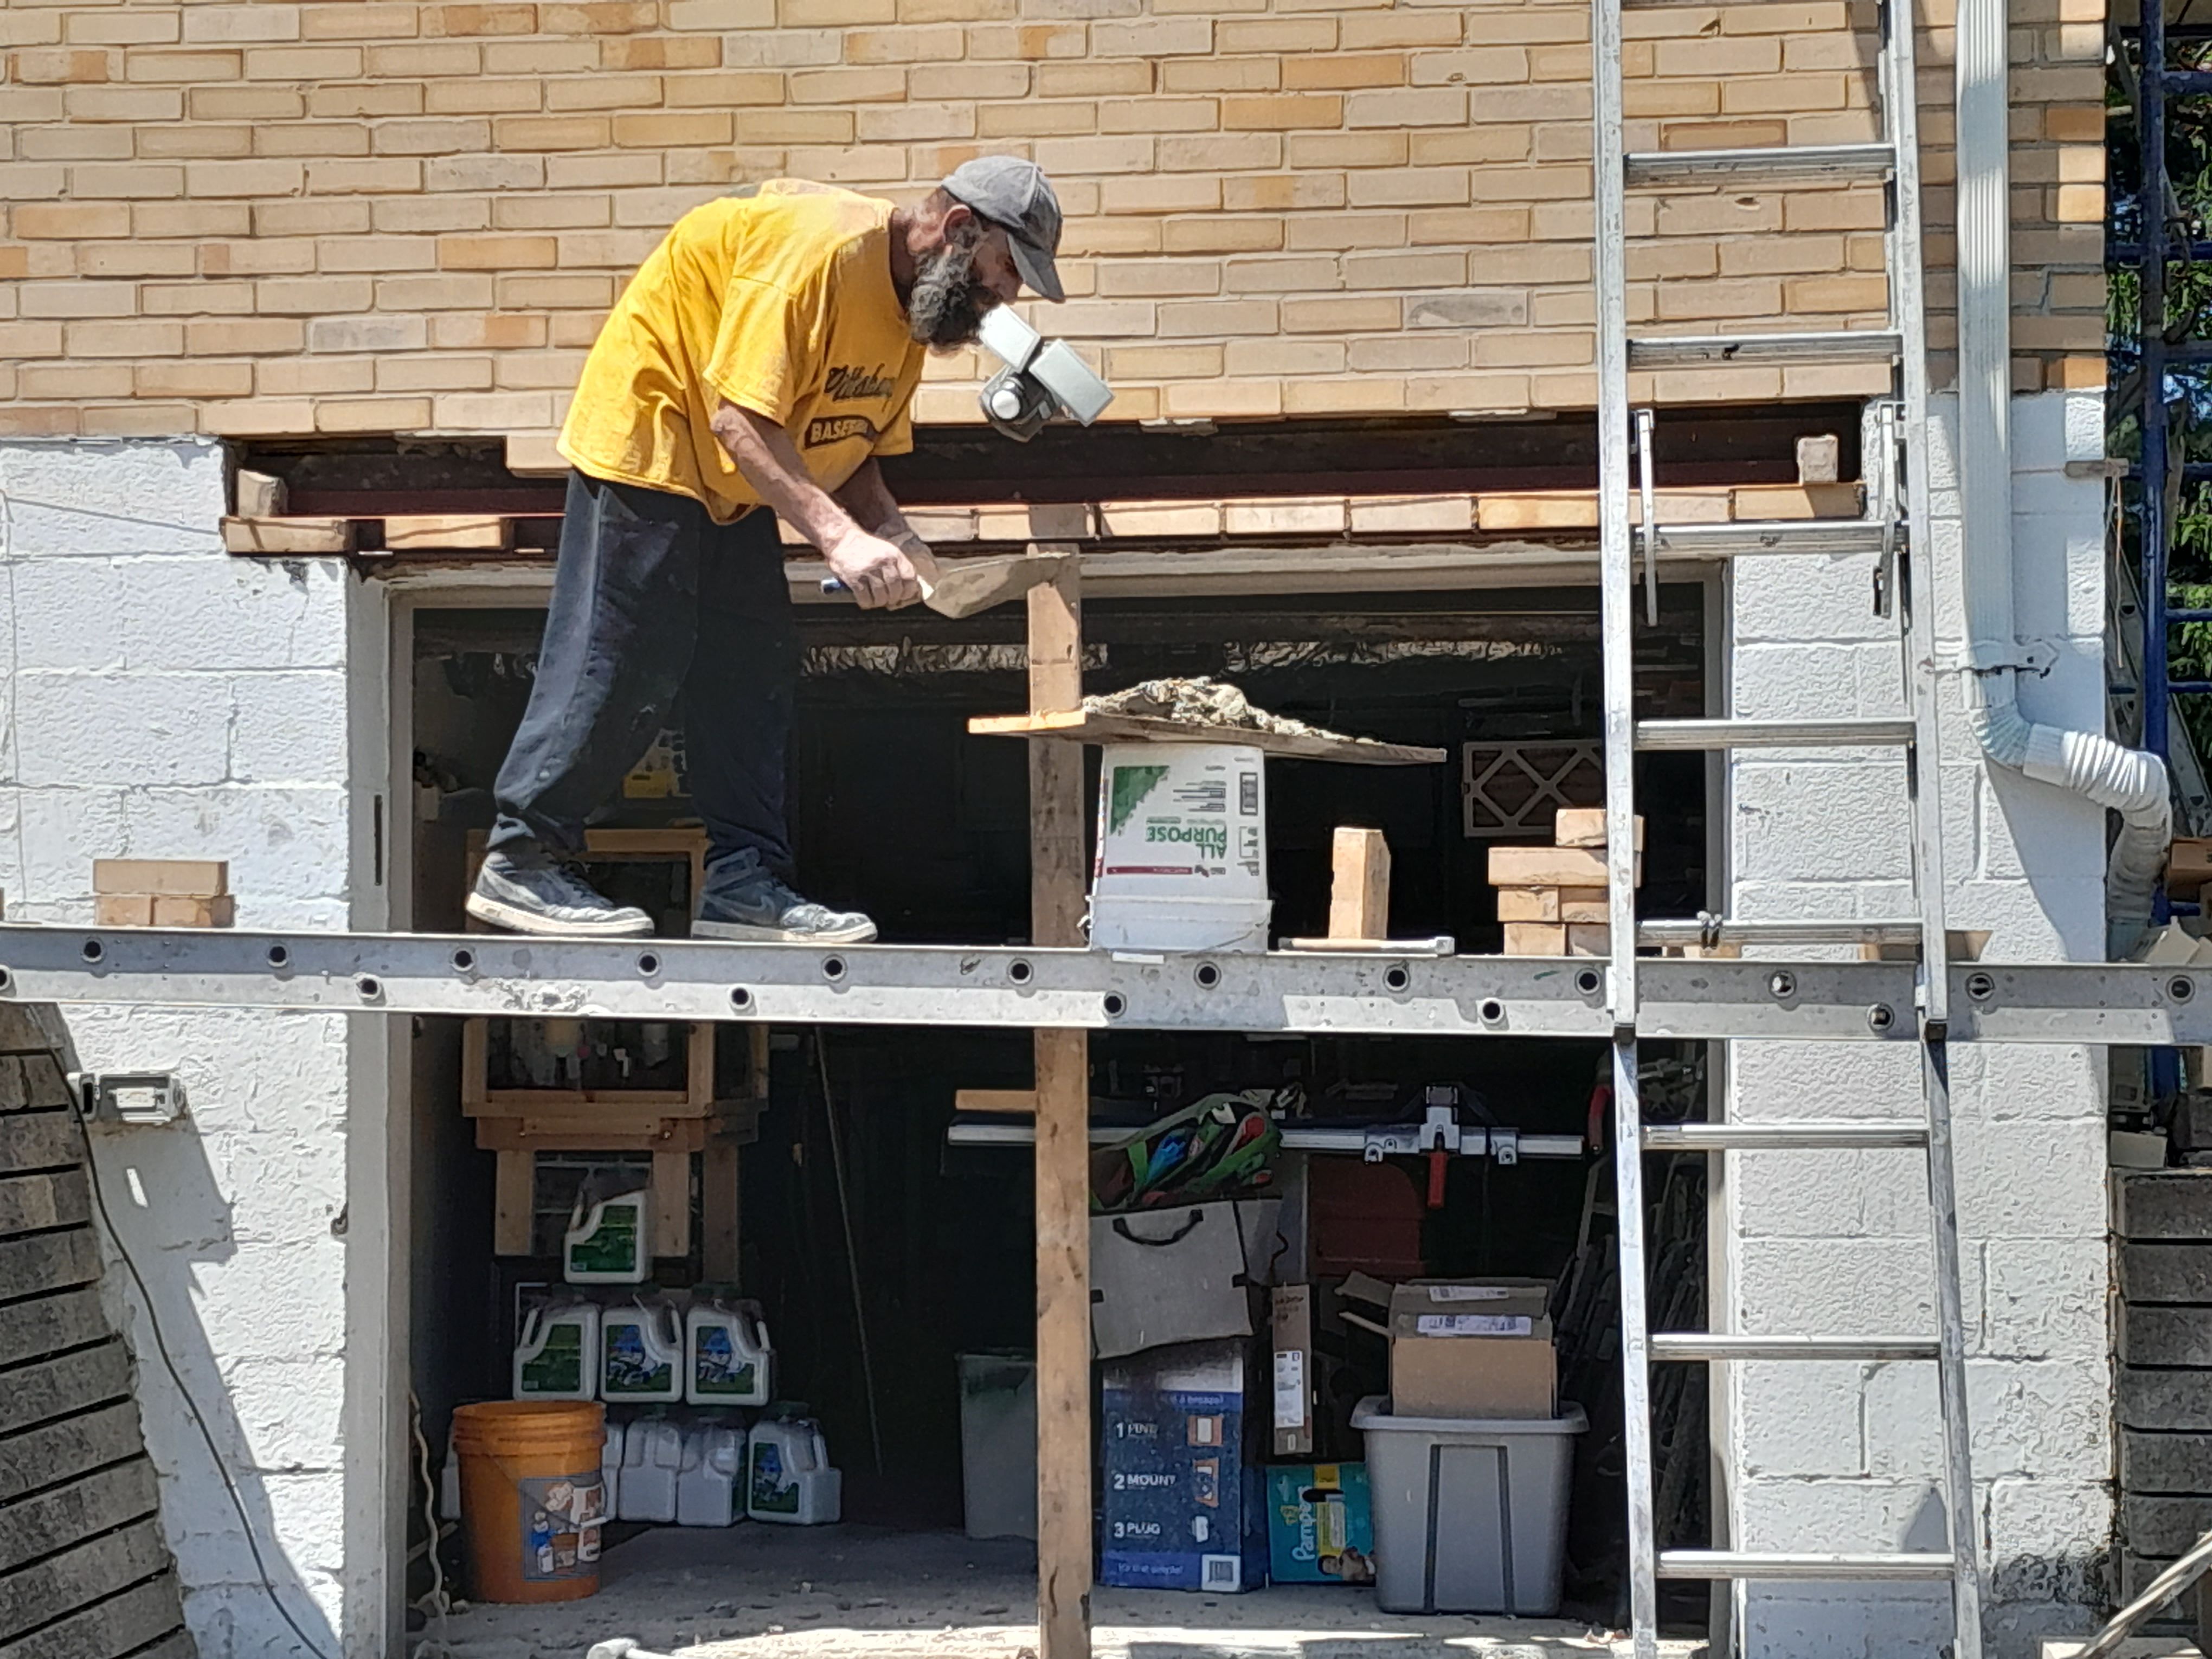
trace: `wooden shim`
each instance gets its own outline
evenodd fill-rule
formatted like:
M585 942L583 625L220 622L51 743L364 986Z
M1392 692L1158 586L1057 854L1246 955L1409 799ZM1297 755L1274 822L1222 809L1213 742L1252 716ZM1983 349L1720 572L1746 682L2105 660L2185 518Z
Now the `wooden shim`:
M68 1485L54 1487L0 1509L0 1572L5 1572L76 1540L108 1531L158 1511L158 1480L149 1459L140 1457L92 1473Z
M358 528L352 520L330 517L249 518L229 516L222 520L222 533L226 551L238 555L343 555L356 550Z
M119 1339L110 1337L92 1346L72 1351L0 1374L0 1434L11 1434L50 1420L131 1397L131 1373L129 1355Z
M1535 846L1492 846L1487 854L1487 878L1490 884L1499 887L1553 887L1592 889L1607 886L1607 866L1601 849ZM1637 860L1636 883L1641 885L1641 858Z
M2212 1307L2142 1306L2123 1303L2120 1310L2116 1358L2122 1365L2179 1366L2212 1369ZM2212 1376L2203 1380L2212 1389Z
M650 1195L650 1237L655 1256L688 1256L691 1248L691 1156L687 1151L653 1151Z
M2123 1490L2133 1492L2202 1493L2212 1491L2212 1433L2163 1433L2124 1429L2120 1435L2120 1475Z
M0 1238L0 1298L11 1299L97 1283L101 1267L95 1237L89 1227L77 1227L69 1231L19 1238Z
M704 1279L710 1283L737 1285L741 1281L742 1210L741 1156L738 1146L726 1140L710 1140L704 1149L701 1162L702 1268Z
M0 1056L0 1113L70 1108L74 1097L68 1079L42 1033L37 1038L37 1051ZM0 1022L18 1011L0 1009Z
M2212 1371L2199 1370L2153 1370L2122 1365L2117 1371L2117 1419L2123 1426L2143 1431L2212 1432Z
M514 545L515 525L513 518L495 514L427 514L385 517L384 522L384 549L393 553L441 550L509 550Z
M50 1423L0 1440L0 1504L9 1503L27 1492L53 1486L93 1469L143 1454L143 1445L136 1403L127 1399L82 1414Z
M13 1642L0 1644L0 1659L112 1659L125 1654L134 1659L157 1659L157 1655L141 1652L172 1632L181 1634L182 1618L178 1588L173 1572L167 1572Z
M1277 733L1238 727L1203 726L1158 717L1083 713L1080 709L1061 708L1024 715L972 717L967 728L973 734L1065 739L1088 744L1143 741L1204 743L1249 746L1272 756L1362 764L1389 765L1438 763L1447 757L1443 749L1327 738L1312 735Z
M100 1340L110 1332L96 1286L82 1286L0 1305L0 1367L10 1366Z
M74 1116L66 1110L47 1109L12 1114L0 1139L0 1176L36 1170L58 1170L78 1166L84 1155L83 1139Z
M1503 927L1504 954L1510 956L1560 957L1567 954L1567 928L1562 924L1538 923L1505 923Z
M2121 1534L2130 1553L2155 1558L2176 1558L2187 1552L2205 1532L2212 1530L2212 1497L2185 1495L2125 1495L2121 1498Z
M1335 828L1333 842L1333 879L1328 937L1346 939L1377 939L1388 938L1391 858L1382 830L1341 826Z
M23 1632L103 1600L160 1573L170 1565L167 1552L157 1522L149 1519L135 1522L118 1531L84 1541L0 1579L0 1641L20 1636Z
M1555 819L1555 842L1558 846L1604 849L1607 844L1606 810L1602 808L1559 808ZM1640 854L1645 848L1645 820L1640 813L1633 817L1634 848Z
M1608 896L1604 888L1497 887L1497 919L1502 922L1604 922L1609 920Z
M0 1233L26 1232L81 1225L89 1221L91 1212L89 1190L84 1170L80 1167L57 1173L19 1176L0 1179Z
M2212 1244L2185 1243L2150 1243L2125 1241L2118 1247L2120 1295L2130 1304L2142 1306L2165 1303L2185 1304L2212 1301ZM2208 1390L2212 1390L2212 1379L2207 1379Z
M534 1209L534 1153L527 1151L499 1150L496 1159L495 1194L494 1251L496 1255L528 1255L532 1251Z
M227 860L95 860L94 866L94 894L132 894L186 897L211 897L228 894Z
M2118 1172L2113 1178L2117 1190L2115 1229L2120 1237L2132 1240L2212 1241L2212 1169Z
M954 1102L956 1112L1033 1115L1037 1109L1036 1090L963 1089L956 1091Z

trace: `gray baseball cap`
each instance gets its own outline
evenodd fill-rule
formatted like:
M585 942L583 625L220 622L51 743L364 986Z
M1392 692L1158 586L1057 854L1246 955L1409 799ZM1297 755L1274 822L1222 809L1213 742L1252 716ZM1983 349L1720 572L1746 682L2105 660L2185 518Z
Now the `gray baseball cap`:
M1054 302L1065 299L1054 260L1063 226L1060 203L1043 172L1034 163L1014 156L992 155L968 161L941 181L941 187L986 221L1007 231L1012 258L1024 282L1032 291Z

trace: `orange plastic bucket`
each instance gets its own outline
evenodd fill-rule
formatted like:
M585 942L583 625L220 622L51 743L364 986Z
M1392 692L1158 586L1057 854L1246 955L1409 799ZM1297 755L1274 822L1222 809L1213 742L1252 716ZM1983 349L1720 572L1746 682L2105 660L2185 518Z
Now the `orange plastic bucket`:
M475 1597L494 1603L553 1602L590 1597L599 1588L601 1528L609 1517L600 1460L605 1436L604 1407L592 1402L501 1401L458 1407L453 1416L453 1439L460 1466L462 1510Z

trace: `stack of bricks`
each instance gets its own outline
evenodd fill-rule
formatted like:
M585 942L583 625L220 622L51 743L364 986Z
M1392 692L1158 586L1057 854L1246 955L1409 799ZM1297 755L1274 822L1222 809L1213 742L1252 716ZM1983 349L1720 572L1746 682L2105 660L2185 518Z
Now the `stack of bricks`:
M96 921L100 927L151 927L187 928L230 927L234 920L234 902L228 889L227 861L179 860L98 860L94 866Z
M1472 6L1347 0L21 0L0 13L0 435L495 433L526 437L541 462L605 309L673 218L744 182L799 175L907 201L977 153L1028 155L1050 170L1066 210L1066 305L1034 307L1040 324L1104 362L1120 420L1585 409L1593 405L1589 8L1576 0ZM1885 311L1880 185L1723 186L1641 192L1629 205L1629 307L1639 331L1871 327ZM1844 143L1875 138L1872 21L1838 0L1638 10L1624 22L1627 146L1639 151ZM2103 383L2103 0L2016 0L2010 11L2016 380L2022 387ZM1929 0L1920 18L1930 309L1938 352L1948 347L1952 0ZM1838 397L1887 389L1862 366L1667 370L1656 389L1671 400ZM922 422L976 422L975 350L935 360L915 413Z
M1503 926L1504 954L1523 956L1606 956L1611 953L1604 808L1560 809L1556 818L1555 845L1549 847L1501 846L1490 849L1487 878L1497 892L1498 916ZM1636 884L1641 884L1644 823L1640 815L1635 819Z

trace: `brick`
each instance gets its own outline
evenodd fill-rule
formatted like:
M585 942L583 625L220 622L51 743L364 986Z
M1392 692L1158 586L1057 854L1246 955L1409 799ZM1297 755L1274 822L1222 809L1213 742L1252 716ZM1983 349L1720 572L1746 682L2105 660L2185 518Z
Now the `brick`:
M496 119L493 124L495 143L501 149L528 151L581 150L605 149L611 140L610 120L602 117L566 116L562 117L511 117Z
M11 228L15 235L26 240L76 240L88 238L123 238L131 234L131 209L125 202L91 202L88 203L22 203L12 209Z
M315 428L319 432L398 433L423 429L431 424L431 406L428 399L416 398L331 399L317 404Z
M1402 54L1367 54L1364 55L1301 56L1286 58L1282 64L1282 83L1285 89L1358 89L1401 86L1409 80L1409 60Z
M27 365L19 371L19 393L25 398L69 400L130 398L133 392L133 374L128 363Z
M306 40L334 40L407 39L416 34L419 7L410 2L400 4L397 0L352 0L347 3L312 6L301 10L300 38Z
M96 48L55 48L18 51L12 58L14 78L21 84L35 86L79 83L100 83L122 78L122 54Z
M1291 52L1333 50L1337 44L1337 21L1329 18L1283 18L1260 20L1223 19L1216 24L1218 49L1225 53Z
M249 161L210 161L188 163L185 171L187 192L194 197L245 198L261 196L296 196L305 183L305 172L300 161L286 160L252 160Z
M188 95L190 113L195 121L277 122L299 119L305 112L305 101L297 89L276 87L220 87L191 88ZM152 135L142 133L142 139Z
M297 352L304 347L305 325L298 320L274 318L191 319L185 324L185 351L192 356L242 356Z
M1212 99L1158 97L1146 100L1106 100L1099 105L1098 130L1103 132L1164 133L1214 131L1220 124L1219 106Z
M1157 64L1162 90L1172 93L1227 92L1231 93L1273 92L1280 84L1280 64L1276 58L1262 57L1171 60Z
M428 44L412 43L372 46L363 51L366 74L374 78L407 78L477 75L483 71L484 54L477 46L463 42L440 41Z
M1352 128L1460 125L1468 118L1468 93L1459 88L1438 87L1402 88L1352 93L1345 99L1344 124Z
M1100 57L1158 57L1209 54L1214 51L1214 22L1208 17L1179 17L1128 22L1102 21L1092 24L1090 38L1091 53Z
M146 927L153 926L154 896L143 894L102 894L94 896L94 923L100 927Z
M1339 333L1395 330L1400 326L1403 308L1401 301L1393 295L1286 300L1281 303L1281 326L1285 332Z
M228 860L194 860L102 859L94 860L93 887L95 895L130 895L191 898L210 898L229 895Z
M161 397L190 399L249 397L254 389L252 367L250 363L197 361L141 363L135 371L134 394L140 398Z

